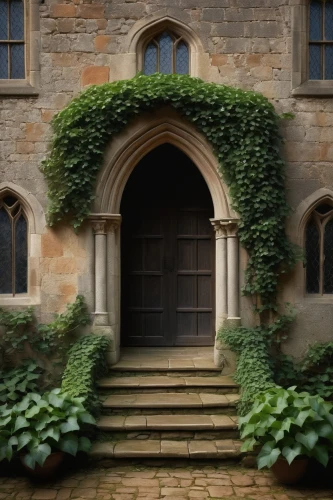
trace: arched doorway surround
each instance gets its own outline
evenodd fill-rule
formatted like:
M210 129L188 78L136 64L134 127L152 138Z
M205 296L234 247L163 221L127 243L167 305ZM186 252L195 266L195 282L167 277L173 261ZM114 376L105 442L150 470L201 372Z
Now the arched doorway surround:
M167 143L173 145L188 156L200 171L209 189L214 208L214 217L210 220L214 227L216 238L216 260L215 264L216 302L216 332L226 319L239 322L239 286L238 269L239 265L237 228L238 218L231 208L227 188L218 171L218 163L210 145L194 126L182 118L170 106L156 111L144 113L130 124L125 130L111 141L105 153L103 165L98 178L93 213L90 217L95 238L95 326L111 337L111 348L109 354L109 362L114 363L119 359L120 349L120 227L121 221L120 206L124 189L133 169L145 155L160 145ZM215 347L216 363L221 363L221 355L216 342Z

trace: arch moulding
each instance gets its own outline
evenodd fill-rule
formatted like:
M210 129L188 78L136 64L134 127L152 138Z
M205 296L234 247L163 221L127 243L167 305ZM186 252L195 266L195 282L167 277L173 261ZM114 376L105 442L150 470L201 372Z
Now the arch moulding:
M190 158L202 174L210 191L214 207L214 219L236 218L236 214L231 210L227 186L225 184L218 171L218 162L209 143L193 126L171 109L167 108L143 115L130 125L111 142L105 153L104 162L97 183L96 199L93 210L98 213L104 213L119 214L122 195L130 175L140 160L148 153L160 145L168 143L178 148Z

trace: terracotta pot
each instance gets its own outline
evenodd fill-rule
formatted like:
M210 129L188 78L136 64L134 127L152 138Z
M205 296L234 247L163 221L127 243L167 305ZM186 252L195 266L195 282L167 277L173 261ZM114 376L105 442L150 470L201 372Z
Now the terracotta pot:
M294 484L300 481L305 474L309 462L309 458L302 458L296 459L289 465L286 459L282 458L278 458L278 459L275 463L271 468L272 471L278 481L284 484Z
M36 469L32 469L25 464L23 458L24 460L24 454L20 454L20 459L23 466L30 475L36 479L47 479L53 476L62 462L64 458L64 452L60 451L56 452L50 454L46 459L42 467L36 463L35 468Z

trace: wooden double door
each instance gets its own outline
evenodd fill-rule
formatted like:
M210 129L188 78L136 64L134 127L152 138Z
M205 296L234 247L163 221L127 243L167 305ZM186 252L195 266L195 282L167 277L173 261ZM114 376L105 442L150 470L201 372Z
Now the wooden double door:
M211 199L206 185L199 171L187 157L171 146L161 146L139 163L131 177L123 197L122 210L123 217L122 234L122 345L153 346L193 345L212 345L214 338L214 244L212 227L209 220L212 215ZM161 168L163 163L168 169L168 177L163 180L156 170Z

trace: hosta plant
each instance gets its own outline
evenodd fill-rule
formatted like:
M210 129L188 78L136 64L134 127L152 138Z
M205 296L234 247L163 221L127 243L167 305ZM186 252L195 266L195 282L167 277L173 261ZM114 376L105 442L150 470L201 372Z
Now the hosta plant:
M41 467L46 459L53 451L60 450L75 456L78 451L89 451L91 444L89 439L81 435L86 424L94 424L95 420L85 409L82 403L84 398L73 398L59 389L55 389L42 395L35 393L29 393L18 403L11 407L6 404L0 407L0 461L6 459L10 461L16 453L24 454L24 462L29 468L34 469L37 462Z
M326 466L330 457L333 453L333 404L324 401L320 396L312 396L306 392L297 392L294 386L286 390L278 386L264 391L257 396L250 412L245 416L239 418L239 426L242 439L246 439L242 447L242 451L251 451L257 446L261 447L257 460L259 469L266 467L272 467L279 457L284 457L290 465L296 457L302 456L313 457L322 464Z

